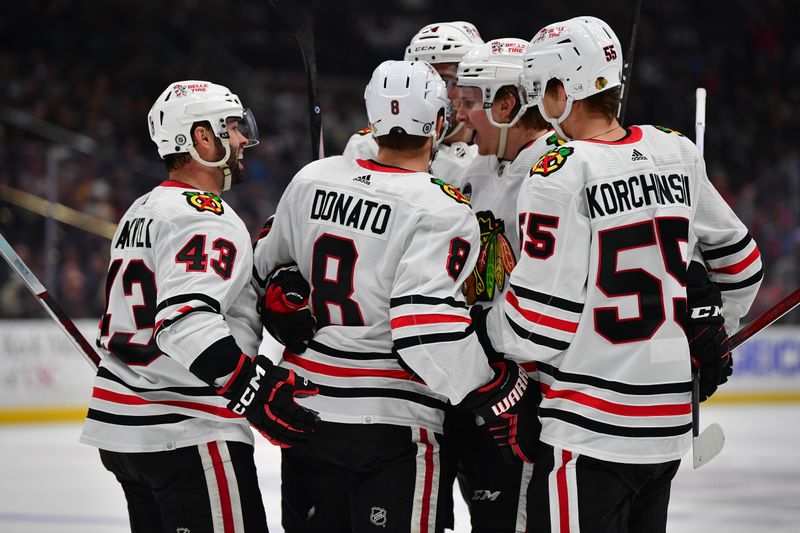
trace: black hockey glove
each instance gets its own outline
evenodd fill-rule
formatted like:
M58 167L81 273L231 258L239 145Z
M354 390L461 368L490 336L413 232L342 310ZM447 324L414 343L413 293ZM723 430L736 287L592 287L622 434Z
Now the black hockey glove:
M532 387L528 388L528 376L517 363L505 359L501 359L490 363L496 375L489 383L469 393L459 405L460 409L469 410L485 420L484 426L490 433L501 448L515 455L525 462L532 463L535 458L541 427L538 417L539 391Z
M226 407L232 411L246 418L253 427L272 443L283 448L289 448L307 441L310 435L316 428L319 417L315 411L302 407L296 403L294 399L312 396L318 393L318 388L312 382L298 375L292 370L276 366L264 355L258 355L253 359L243 354L236 370L226 384L216 392L231 400Z
M313 337L316 330L316 320L308 304L310 292L310 286L300 273L297 267L293 265L278 270L269 278L266 288L266 292L259 310L262 322L270 334L293 353L300 354L305 351L308 343Z
M490 362L504 359L503 354L496 351L492 345L487 332L486 320L491 307L484 308L480 305L473 305L470 309L470 316L473 328L484 351Z
M699 401L704 401L714 393L720 385L726 382L732 373L732 358L730 352L728 336L724 327L724 319L721 312L722 306L722 299L719 287L710 281L703 266L696 262L692 262L688 270L687 287L687 315L686 334L689 341L689 349L693 367L699 374Z

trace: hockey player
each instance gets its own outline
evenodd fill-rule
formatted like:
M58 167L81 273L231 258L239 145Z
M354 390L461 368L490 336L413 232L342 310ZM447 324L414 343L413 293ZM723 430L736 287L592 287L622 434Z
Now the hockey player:
M297 405L293 399L316 393L316 388L289 369L273 366L267 358L256 354L262 331L256 308L256 289L252 280L253 258L249 234L240 218L218 195L243 178L243 150L259 142L253 117L227 87L204 81L189 80L172 83L157 99L148 115L149 132L169 172L169 179L135 201L120 222L112 241L106 289L106 304L97 343L104 356L96 377L81 441L99 448L102 463L119 481L127 499L131 528L134 533L189 531L196 532L233 532L268 531L253 458L253 437L249 424L277 445L290 446L303 442L314 428L316 414Z
M480 226L481 247L478 263L464 285L468 303L479 303L485 308L503 300L519 251L519 237L515 201L522 183L537 160L559 142L536 108L523 108L518 86L527 41L505 37L474 47L462 59L458 67L459 106L458 121L476 132L475 141L479 154L466 170L462 192L469 196ZM457 449L459 483L470 510L473 532L526 532L526 494L534 466L517 458L508 460L467 413L455 414L447 438ZM536 370L528 363L534 378Z
M707 179L703 160L693 143L678 133L663 127L639 126L622 127L616 120L622 64L620 43L609 25L593 17L580 17L545 26L528 45L521 83L527 98L568 142L540 158L521 188L517 208L522 231L522 249L503 307L492 308L487 319L489 337L497 349L536 361L543 396L539 410L542 427L529 503L531 531L664 532L671 480L691 442L690 353L722 382L725 374L726 342L690 344L683 330L699 331L694 322L703 315L696 306L708 295L692 295L692 312L686 317L687 262L696 246L709 266L711 279L722 289L725 316L730 328L746 313L759 287L763 271L758 250L749 233Z
M441 499L451 486L440 484L442 458L439 447L447 401L481 415L502 441L526 454L530 443L517 441L515 429L537 420L526 399L527 375L514 363L500 359L490 365L470 325L470 316L460 288L476 263L480 231L467 199L454 187L427 173L430 157L443 134L448 108L445 83L426 62L386 61L375 70L365 92L367 112L380 149L375 160L355 160L340 156L310 163L295 176L280 201L269 232L256 244L256 272L267 284L268 301L281 301L275 291L291 292L283 265L294 263L300 274L310 282L310 300L319 328L301 356L286 349L282 366L313 378L320 394L301 403L319 412L322 419L313 441L301 448L282 451L283 525L287 532L387 531L443 531Z
M457 104L458 92L456 88L457 65L465 53L483 42L476 27L470 23L462 21L431 23L424 27L414 36L406 49L404 61L426 61L435 68L447 85L449 97L455 108ZM453 112L450 119L448 130L443 138L431 163L430 172L459 189L464 172L477 153L477 149L472 143L473 131L458 121ZM352 135L342 155L356 159L372 159L378 154L378 146L369 127Z

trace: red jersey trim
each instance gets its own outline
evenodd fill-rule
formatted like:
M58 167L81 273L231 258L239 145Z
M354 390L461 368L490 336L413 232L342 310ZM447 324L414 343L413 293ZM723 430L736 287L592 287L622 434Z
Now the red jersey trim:
M170 187L200 190L195 187L189 185L183 182L172 180L165 180L158 185L164 187Z
M506 295L506 300L527 320L537 325L540 325L570 333L575 333L579 323L565 320L549 316L536 312L522 308L516 296L510 290Z
M748 267L760 257L760 252L756 247L746 258L734 264L723 267L710 269L712 272L731 275L738 274Z
M548 384L540 383L540 389L546 399L562 399L574 402L604 412L615 415L631 417L675 416L691 414L691 407L690 403L655 405L629 405L612 402L573 390L562 390L552 389Z
M462 316L443 314L433 314L418 314L396 317L389 322L392 329L410 326L419 325L447 323L458 323L460 322L470 324L472 319Z
M600 144L615 145L619 145L632 144L640 141L643 135L641 129L637 126L631 126L626 129L626 136L619 140L615 141L607 141L591 139L579 139L582 141Z
M101 400L124 405L164 405L195 410L203 412L224 418L233 419L242 417L225 408L193 402L177 400L166 400L152 401L134 395L124 394L97 387L93 388L92 397Z
M351 368L341 367L313 361L300 357L285 350L283 356L284 361L315 373L338 377L377 377L407 380L420 382L422 381L404 370L396 369L383 369Z
M410 170L399 167L392 166L388 165L384 165L372 159L368 160L359 159L355 161L358 165L366 169L374 171L394 173L416 173L417 171Z

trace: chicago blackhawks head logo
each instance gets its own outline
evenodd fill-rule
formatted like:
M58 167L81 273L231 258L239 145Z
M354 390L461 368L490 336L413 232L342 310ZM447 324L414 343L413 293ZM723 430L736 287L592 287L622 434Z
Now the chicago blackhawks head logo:
M188 204L193 207L199 212L208 211L218 215L223 215L224 209L221 198L215 194L208 192L187 191L182 194L186 197Z
M675 134L679 136L685 136L677 130L673 130L669 128L663 126L657 125L653 126L658 130L668 134Z
M469 199L461 193L459 189L438 178L431 178L431 183L439 186L445 194L452 198L457 202L462 203L467 205L471 205Z
M562 146L548 152L539 159L530 172L531 176L536 175L547 176L553 173L563 166L568 157L574 152L574 148Z
M481 248L477 263L470 277L466 280L462 289L470 306L477 301L492 301L496 294L501 293L506 284L506 280L515 266L516 262L514 251L505 234L504 223L502 219L497 219L491 211L481 211L476 214L481 231L480 238Z
M557 147L562 145L565 144L565 141L559 138L555 132L554 132L546 138L545 142L547 146L552 146Z

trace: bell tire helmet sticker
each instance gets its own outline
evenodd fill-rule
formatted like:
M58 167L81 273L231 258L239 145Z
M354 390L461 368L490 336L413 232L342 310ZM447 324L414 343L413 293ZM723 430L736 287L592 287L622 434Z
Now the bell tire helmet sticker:
M545 177L550 175L562 168L568 158L574 151L574 147L568 147L562 146L545 153L533 167L530 172L530 176L537 175Z
M219 216L220 216L225 212L221 198L215 194L209 192L187 191L182 193L186 198L188 204L199 212L207 211Z
M435 185L439 186L444 193L455 201L466 205L471 206L471 202L458 188L451 185L443 180L439 178L432 177L430 181Z

